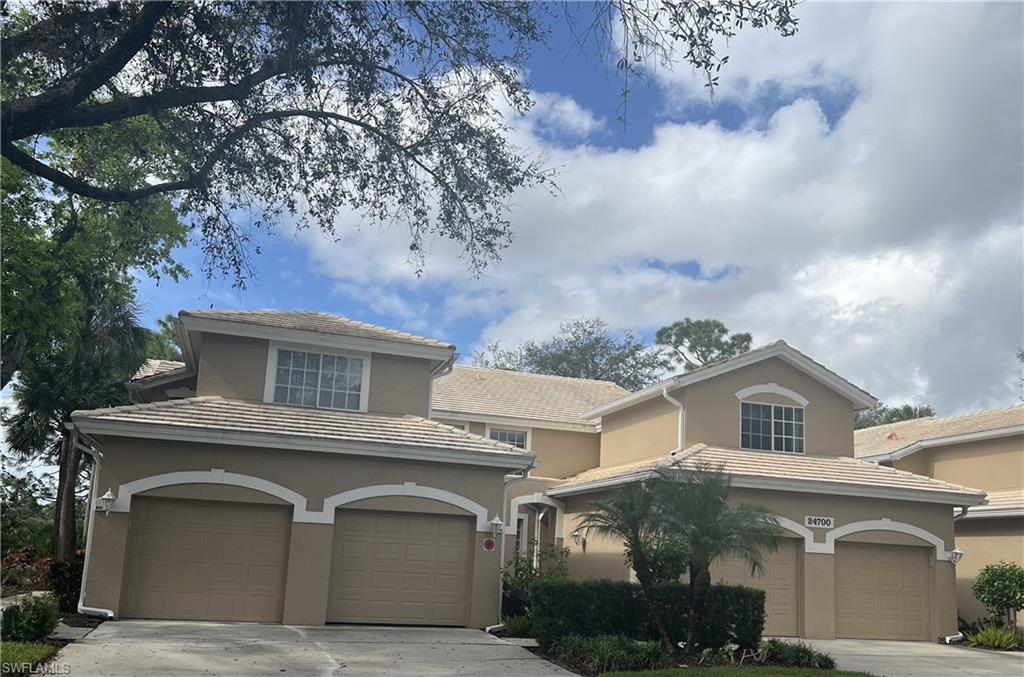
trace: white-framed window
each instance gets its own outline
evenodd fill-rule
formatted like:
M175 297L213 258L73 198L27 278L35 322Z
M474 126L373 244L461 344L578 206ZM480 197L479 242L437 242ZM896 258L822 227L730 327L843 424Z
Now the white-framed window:
M752 402L741 402L741 447L747 449L763 450L796 453L804 453L805 428L804 411L802 407Z
M528 516L524 514L518 514L516 518L516 533L514 545L514 551L521 555L525 555L527 551L528 523Z
M529 430L493 427L488 426L487 431L487 435L490 439L517 447L523 449L527 449L529 445Z
M369 364L369 355L364 354L306 349L302 346L276 345L270 349L264 401L281 404L353 411L366 411Z

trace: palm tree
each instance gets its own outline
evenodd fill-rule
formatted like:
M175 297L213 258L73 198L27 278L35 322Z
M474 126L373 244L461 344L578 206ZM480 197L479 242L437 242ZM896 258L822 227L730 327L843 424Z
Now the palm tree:
M699 463L692 467L677 467L672 480L657 484L658 498L664 531L685 543L689 553L689 607L686 648L689 653L697 650L697 630L705 621L711 586L711 568L714 563L728 556L740 557L750 565L752 573L763 574L765 570L764 552L775 552L779 548L781 536L776 518L764 507L744 504L734 507L727 503L731 483L730 476L719 466Z
M636 574L651 622L669 655L676 653L676 649L667 631L660 603L656 596L655 581L650 560L650 554L664 534L659 498L666 493L660 487L666 480L656 477L649 480L625 484L611 491L605 499L588 503L588 511L582 514L577 528L585 535L595 534L600 536L621 539L624 545L626 557Z
M127 403L124 384L145 360L146 333L138 323L138 313L131 289L125 282L107 282L93 286L93 301L84 307L78 333L65 343L55 345L23 366L13 390L14 413L5 419L8 446L13 453L23 458L38 457L57 459L58 469L57 503L54 521L55 558L58 562L72 559L76 545L75 496L82 455L72 442L71 434L66 426L75 410L117 405Z

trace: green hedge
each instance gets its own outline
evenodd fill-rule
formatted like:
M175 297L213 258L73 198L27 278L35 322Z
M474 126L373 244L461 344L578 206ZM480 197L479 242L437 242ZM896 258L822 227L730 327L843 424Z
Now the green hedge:
M8 607L3 610L0 622L0 640L7 642L33 642L46 638L57 626L59 619L59 612L57 598L51 594L43 595L28 595L14 605Z
M559 638L572 634L584 636L617 635L643 640L657 638L650 625L645 604L637 584L622 581L600 580L545 580L536 582L531 589L531 616L535 638L545 648ZM711 590L707 620L699 630L698 642L704 648L718 648L732 641L744 648L756 648L764 628L764 591L741 586L714 585ZM675 642L685 638L688 612L687 585L680 583L658 585L658 597L663 608L668 632Z

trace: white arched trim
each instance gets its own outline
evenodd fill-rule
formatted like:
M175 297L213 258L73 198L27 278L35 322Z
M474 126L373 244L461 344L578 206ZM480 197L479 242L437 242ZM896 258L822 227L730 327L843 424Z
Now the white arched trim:
M523 505L536 504L540 504L555 508L557 512L555 516L555 538L564 538L564 504L542 493L533 493L513 498L510 505L511 523L504 528L507 535L516 535L517 531L517 523L516 516Z
M744 400L755 395L767 393L783 396L805 407L809 404L809 400L793 390L775 383L768 383L749 386L737 391L734 395L740 400Z
M136 494L162 487L186 484L221 484L242 487L258 491L284 500L293 505L293 522L304 522L323 523L321 513L307 511L307 499L299 493L280 485L258 477L230 472L220 469L215 468L204 471L181 471L155 475L131 481L120 485L115 500L110 508L111 512L130 512L132 497Z
M476 517L476 529L480 532L491 532L487 508L463 496L445 490L432 487L420 486L413 482L367 486L339 493L324 499L323 514L330 519L326 523L333 523L335 509L343 505L366 499L387 496L409 496L435 500L452 505L467 511Z
M817 548L823 545L814 542L814 532L805 526L793 520L780 515L773 515L780 527L800 537L804 540L805 552L818 552Z
M929 543L935 547L937 560L951 561L951 553L945 550L945 543L942 538L928 531L913 525L886 519L878 520L866 520L847 524L833 529L826 533L825 545L829 547L829 552L834 553L834 549L836 540L854 533L869 531L890 531L910 535Z

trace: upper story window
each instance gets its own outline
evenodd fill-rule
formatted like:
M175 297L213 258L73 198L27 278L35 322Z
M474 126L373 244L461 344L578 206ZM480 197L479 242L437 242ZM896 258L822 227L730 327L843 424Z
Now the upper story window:
M493 428L489 428L488 435L490 439L517 447L522 449L526 449L528 445L528 433L524 430L520 430Z
M741 448L798 453L804 453L804 409L799 407L748 402L741 402Z
M364 358L360 357L284 349L276 349L277 356L273 394L274 403L358 411L362 409Z

